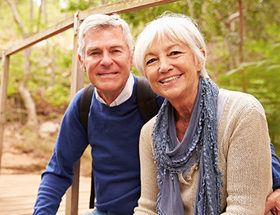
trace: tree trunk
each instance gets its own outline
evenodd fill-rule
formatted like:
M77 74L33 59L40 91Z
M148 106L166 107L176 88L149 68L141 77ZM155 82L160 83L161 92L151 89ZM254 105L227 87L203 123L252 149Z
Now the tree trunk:
M242 63L244 62L243 53L243 39L244 41L243 32L243 25L244 21L243 16L243 4L242 0L238 0L239 16L239 36L240 40L239 45L239 62ZM240 72L242 72L242 88L243 92L247 92L247 90L246 75L245 70L244 70Z
M189 8L190 14L190 15L193 19L195 17L193 9L193 5L191 0L186 0L187 4Z
M18 89L21 96L24 101L24 104L27 110L28 117L26 125L34 128L37 129L38 123L36 111L36 107L34 102L30 94L30 93L23 82L22 82Z
M25 61L24 70L24 76L18 89L21 96L23 100L25 108L27 109L27 116L28 114L27 125L31 126L35 129L37 129L38 125L37 115L35 102L34 102L32 97L25 83L26 83L28 78L28 74L31 69L31 63L30 58L31 52L31 48L28 48L24 50ZM27 37L27 35L24 28L22 23L19 18L17 11L15 2L11 0L6 0L12 12L14 20L20 29L22 36L23 39ZM31 19L32 17L32 12L30 15Z

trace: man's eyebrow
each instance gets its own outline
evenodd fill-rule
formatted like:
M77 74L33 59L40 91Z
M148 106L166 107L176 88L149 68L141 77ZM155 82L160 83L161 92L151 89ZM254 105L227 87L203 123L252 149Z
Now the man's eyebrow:
M87 47L86 51L88 52L96 50L100 49L99 48L95 46L91 46L93 47Z
M109 47L112 48L122 48L123 50L124 46L122 45L113 45Z
M88 48L87 46L87 51L92 51L101 49L97 46L93 46L91 47L90 45ZM117 45L112 45L109 47L110 49L115 48L122 48L125 46L121 45L115 44Z

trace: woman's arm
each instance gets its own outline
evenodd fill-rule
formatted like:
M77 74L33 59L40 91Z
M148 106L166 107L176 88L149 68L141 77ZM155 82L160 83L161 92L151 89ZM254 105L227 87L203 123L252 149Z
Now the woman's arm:
M156 202L158 191L159 193L157 182L157 173L156 164L154 163L153 154L152 135L154 120L155 122L154 118L142 127L140 136L139 149L140 153L141 185L141 196L138 202L138 206L134 210L134 215L156 215Z
M246 103L238 113L236 110L232 111L234 114L229 126L231 132L228 145L227 164L227 185L226 190L227 194L226 205L227 203L225 214L230 214L263 215L265 207L266 196L271 192L272 188L271 151L270 153L269 137L266 118L263 108L257 100L250 96L248 96ZM233 105L232 109L237 109L236 105ZM240 98L238 102L243 102Z

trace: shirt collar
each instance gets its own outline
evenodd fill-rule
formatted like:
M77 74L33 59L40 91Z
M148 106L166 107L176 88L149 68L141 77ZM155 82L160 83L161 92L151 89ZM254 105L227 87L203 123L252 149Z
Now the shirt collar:
M131 96L133 91L134 81L134 79L132 74L131 72L124 88L117 98L108 106L111 107L117 106L128 100ZM94 89L96 97L97 100L106 105L107 105L105 101L101 98L96 89L95 87Z

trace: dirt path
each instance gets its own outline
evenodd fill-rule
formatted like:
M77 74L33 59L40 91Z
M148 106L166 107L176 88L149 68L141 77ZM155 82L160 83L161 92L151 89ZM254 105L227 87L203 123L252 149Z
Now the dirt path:
M36 141L40 141L40 139L35 141L31 146L26 146L26 137L21 134L21 126L16 123L8 124L5 128L4 134L3 149L1 170L1 174L41 174L48 162L51 156L55 140L57 134L53 134L53 140L45 144L49 144L46 149L37 150L33 149L37 147ZM90 176L91 169L90 166L90 159L87 157L90 157L89 150L86 150L87 156L83 156L82 160L81 171L80 170L81 176ZM42 145L38 144L38 147L42 147Z
M24 142L24 137L19 133L20 127L18 124L10 124L5 127L4 134L3 149L1 174L18 174L29 173L40 174L42 170L41 166L46 164L46 159L36 158L32 153L19 148L18 146L23 140Z

